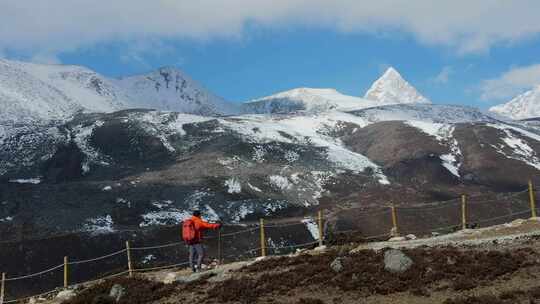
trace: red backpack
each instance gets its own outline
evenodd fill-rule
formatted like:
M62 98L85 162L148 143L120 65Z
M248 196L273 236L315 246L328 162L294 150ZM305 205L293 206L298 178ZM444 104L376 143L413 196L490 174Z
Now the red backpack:
M192 244L196 241L197 235L197 234L194 221L190 219L188 219L183 222L182 229L182 237L184 241L188 244Z

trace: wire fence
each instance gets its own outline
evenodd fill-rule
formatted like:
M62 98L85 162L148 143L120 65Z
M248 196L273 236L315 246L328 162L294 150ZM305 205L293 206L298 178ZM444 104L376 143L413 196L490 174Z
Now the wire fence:
M453 231L467 228L472 224L479 226L488 223L493 223L500 220L511 220L528 216L536 217L536 194L531 183L528 189L494 198L480 200L480 196L467 197L429 204L424 204L411 207L391 206L382 211L353 213L350 209L342 212L351 213L350 217L358 222L370 227L375 223L379 230L371 230L355 226L340 225L339 221L329 218L330 212L325 215L320 211L317 216L302 220L268 223L263 220L242 230L225 233L220 233L216 236L204 238L208 240L218 239L217 263L260 256L286 254L302 248L309 248L324 244L331 244L336 241L336 235L347 234L354 235L364 241L383 239L400 234L419 233L432 233L440 231ZM64 259L64 263L31 274L9 277L3 272L0 289L0 304L25 302L31 298L45 297L78 284L86 285L102 280L125 275L185 267L189 265L188 261L160 265L157 261L147 266L147 260L156 260L156 255L166 256L168 254L178 255L185 247L183 242L175 242L159 245L131 247L128 240L125 248L95 258L75 260ZM14 299L10 288L13 283L24 281L24 285L35 284L38 279L64 283L51 290L27 297ZM109 267L109 273L96 276L91 280L76 276L77 273L86 273L98 263ZM239 240L255 241L258 245L250 249L250 243L243 247L237 244ZM308 229L296 229L295 226L304 226ZM226 247L229 253L225 254L222 249ZM417 224L425 219L425 225ZM492 208L495 202L498 208Z

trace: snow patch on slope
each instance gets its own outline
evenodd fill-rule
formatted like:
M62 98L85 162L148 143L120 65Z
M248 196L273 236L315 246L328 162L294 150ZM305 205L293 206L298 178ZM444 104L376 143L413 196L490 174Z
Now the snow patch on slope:
M482 122L496 122L497 120L485 114L481 111L475 108L466 106L450 105L414 104L396 104L352 111L350 113L363 119L368 123L373 123L383 121L405 121L409 120L439 123L459 123Z
M166 211L156 211L147 213L142 215L143 221L138 225L141 227L155 226L164 225L178 224L190 217L191 217L191 213L186 211L176 210L168 210Z
M236 178L233 177L225 181L225 185L227 188L227 192L231 194L233 194L240 193L242 190L241 184L239 180Z
M94 148L90 142L90 139L95 129L99 127L103 126L104 122L99 120L94 123L90 125L78 125L73 128L72 132L73 136L73 140L81 151L86 156L84 160L81 164L81 168L84 175L90 172L90 165L93 163L98 163L102 165L109 165L107 158Z
M322 112L332 110L337 110L358 109L376 106L383 103L362 98L343 94L334 89L304 88L298 88L282 92L269 96L249 101L243 104L243 112L248 113L260 114L269 113L291 113L301 111L312 112Z
M372 168L376 176L381 184L389 184L388 180L379 167L365 156L348 150L340 140L325 134L329 129L335 129L337 125L345 119L363 125L367 125L363 119L350 114L339 112L328 112L303 116L271 117L263 115L246 115L234 118L234 120L221 120L222 124L229 129L245 136L247 141L254 143L285 142L285 143L302 144L327 148L327 159L335 164L342 169L357 172L363 172L368 168ZM256 155L259 159L263 159L265 152L261 151Z
M521 134L532 138L540 142L540 136L534 134L511 126L493 124L489 126L502 130L506 136L501 139L505 145L512 149L512 154L508 154L504 152L504 147L503 143L498 146L492 145L497 152L511 159L515 159L523 162L539 170L540 170L540 159L537 154L532 147L530 147L528 143L522 139L515 136L514 132L522 133Z
M313 239L318 240L320 237L319 228L317 223L314 219L310 218L307 218L301 221L306 225L306 227L310 233L312 235Z
M18 179L14 179L8 181L11 183L30 184L39 184L43 181L40 180L42 179L38 177L36 178Z
M83 225L83 231L89 232L93 234L103 234L112 233L115 231L113 227L114 223L112 217L109 215L104 216L90 219L86 220L88 221Z
M455 129L454 125L435 123L420 121L406 121L405 123L420 130L425 133L434 137L440 142L450 148L450 152L439 156L442 162L442 165L451 173L457 177L460 178L459 169L461 166L460 160L463 156L458 144L457 140L452 136Z

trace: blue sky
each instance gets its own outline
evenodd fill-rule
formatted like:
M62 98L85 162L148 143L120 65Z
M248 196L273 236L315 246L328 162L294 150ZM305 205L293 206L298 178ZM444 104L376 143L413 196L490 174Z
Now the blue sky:
M485 108L504 101L540 83L540 22L537 17L540 10L539 1L517 0L510 5L500 1L481 0L472 4L465 0L441 1L435 6L429 1L420 0L409 2L386 0L375 3L368 1L276 0L184 1L173 2L161 0L153 2L119 0L108 6L98 8L89 0L59 0L55 3L63 8L59 13L47 1L5 0L0 5L0 57L46 62L85 65L107 76L120 76L146 72L161 66L177 66L216 94L233 101L243 101L298 87L330 87L351 95L361 96L386 67L393 66L422 93L436 103L464 104Z

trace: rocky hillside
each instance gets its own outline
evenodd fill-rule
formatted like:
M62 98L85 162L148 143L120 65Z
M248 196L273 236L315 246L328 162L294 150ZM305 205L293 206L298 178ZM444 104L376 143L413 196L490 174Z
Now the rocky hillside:
M265 216L300 215L312 208L334 208L339 205L369 206L375 207L394 199L407 203L454 198L462 193L518 191L524 189L528 178L537 179L540 168L540 137L537 130L524 124L512 125L499 122L468 108L427 105L410 106L398 105L349 112L327 112L305 115L261 116L244 116L216 118L141 110L129 110L106 114L82 114L67 123L36 125L3 125L1 131L0 167L1 191L0 226L5 233L24 226L30 234L59 231L113 231L117 229L179 223L193 207L202 208L208 217L234 223Z

